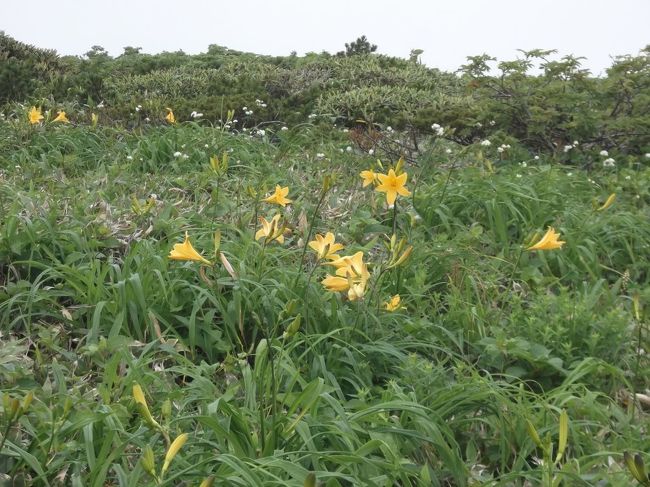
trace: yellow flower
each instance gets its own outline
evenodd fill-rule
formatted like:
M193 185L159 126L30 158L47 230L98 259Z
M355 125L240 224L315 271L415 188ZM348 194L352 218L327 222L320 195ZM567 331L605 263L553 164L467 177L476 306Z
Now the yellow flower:
M69 123L69 121L66 115L65 111L58 111L57 118L56 116L53 120L53 122L58 122Z
M260 216L260 222L262 226L255 234L255 240L258 240L265 237L266 242L269 243L272 241L277 240L280 244L284 243L283 228L284 227L280 227L280 221L281 215L277 213L271 220L270 222L264 218Z
M560 235L550 226L545 235L541 239L540 241L525 250L549 250L561 248L565 243L564 241L559 241L558 239Z
M96 126L98 122L98 115L95 113L91 113L91 123L92 127L96 127Z
M321 259L337 260L341 257L335 253L343 249L343 245L339 243L335 243L335 237L332 232L328 232L324 237L318 233L315 237L315 240L310 241L308 245L317 253L319 261Z
M378 175L373 170L369 169L361 172L359 177L363 178L363 186L364 188L368 186L376 181Z
M187 230L185 234L185 239L183 243L175 244L168 257L173 260L192 261L200 262L209 265L212 263L203 257L194 249L189 240L189 236Z
M166 120L171 124L175 124L176 122L176 120L173 112L171 108L166 108L167 112L167 114L165 117Z
M188 438L188 433L182 433L172 442L166 454L161 472L161 475L165 473L169 467L173 459L186 442Z
M28 111L28 116L30 124L38 124L44 118L43 116L40 108L37 109L36 107L32 106L29 112Z
M151 414L146 401L144 394L140 385L135 382L132 389L134 400L135 400L139 410L145 421L151 426L160 430L160 426L155 420Z
M275 191L272 195L268 197L263 200L264 202L273 203L280 205L284 207L287 204L293 201L285 197L289 194L289 188L287 187L282 188L278 185L276 185Z
M377 177L379 179L380 183L375 189L380 192L385 192L386 196L387 204L391 205L394 204L398 194L404 196L409 196L412 194L406 189L405 184L407 180L407 175L405 172L397 176L394 170L390 169L387 175L383 174L378 174Z
M612 193L607 199L604 204L597 209L597 211L603 211L610 207L614 202L616 198L616 193Z
M391 312L395 311L399 309L403 309L404 307L400 305L401 301L401 297L400 298L399 294L393 296L390 300L384 303L384 309Z
M344 256L330 263L337 268L336 272L336 276L328 276L322 282L323 286L330 292L343 292L348 291L348 298L352 301L362 298L365 293L367 282L370 276L366 265L363 261L363 252L360 251L352 256Z

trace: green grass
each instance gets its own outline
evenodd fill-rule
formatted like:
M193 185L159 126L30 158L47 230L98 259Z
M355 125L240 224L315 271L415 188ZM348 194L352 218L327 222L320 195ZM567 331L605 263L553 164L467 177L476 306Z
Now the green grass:
M632 398L649 387L647 308L650 304L650 169L633 159L613 169L583 169L563 165L550 158L521 165L472 146L449 156L438 142L419 156L418 166L406 166L413 198L399 198L396 223L383 195L361 185L358 173L375 163L375 157L344 149L351 143L343 131L309 124L255 138L191 123L134 133L109 127L25 127L22 122L0 121L0 386L0 485L197 485L212 475L216 485L303 486L311 471L326 486L547 485L627 486L634 482L623 461L623 451L641 452L649 462L648 414ZM311 224L315 233L334 232L348 254L363 250L371 275L364 300L351 302L319 284L332 267L317 265L309 248L300 266ZM569 416L568 448L552 470L526 427L529 420L544 442L557 442L561 410ZM288 229L285 243L254 241L257 217L283 213ZM168 260L167 254L188 230L195 248L216 265L201 272L197 263ZM404 265L386 270L393 227L415 249ZM567 243L561 250L530 252L521 250L552 225ZM133 400L132 384L140 383L159 429L149 427ZM260 201L277 184L289 187L293 204L284 209ZM185 432L190 438L159 478L168 441ZM210 169L209 157L229 152L229 170L219 177ZM142 459L146 447L153 449L157 481L146 472ZM235 270L231 276L215 252L214 233L221 232L220 249ZM390 313L381 304L399 293L405 308ZM614 191L618 196L612 208L595 210ZM336 181L318 205L326 175ZM285 333L292 323L301 325L296 333ZM34 401L21 407L30 392Z

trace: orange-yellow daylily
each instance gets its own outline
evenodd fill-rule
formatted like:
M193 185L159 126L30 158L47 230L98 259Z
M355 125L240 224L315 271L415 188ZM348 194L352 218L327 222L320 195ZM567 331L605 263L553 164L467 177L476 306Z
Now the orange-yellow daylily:
M64 111L58 111L58 112L57 116L53 119L53 122L58 122L69 123L69 121L66 115L66 112Z
M551 227L549 227L547 232L541 239L541 240L526 249L530 251L535 250L549 250L561 248L566 242L558 240L560 235Z
M363 178L363 183L362 187L366 187L374 183L377 179L378 174L371 169L360 172L360 177Z
M363 261L363 252L360 251L352 256L345 256L330 263L337 268L335 276L328 276L322 282L323 286L330 292L348 292L348 298L352 301L362 298L365 293L367 282L370 276L366 265Z
M281 215L277 214L269 221L262 217L259 219L262 226L255 234L255 241L264 238L267 243L276 240L281 244L284 243L284 238L283 234L284 228L280 226L280 221Z
M283 206L283 207L292 202L292 200L286 198L289 192L288 186L283 188L279 185L276 185L275 192L271 195L263 200L265 202L277 204Z
M42 114L41 109L34 106L33 105L28 113L28 115L29 121L32 125L40 123L40 121L44 118Z
M185 241L181 244L179 243L175 244L168 257L173 260L192 261L200 262L211 266L211 262L203 257L195 250L190 242L187 230L185 234Z
M384 303L384 309L391 312L404 308L404 307L400 305L401 303L401 298L399 294L396 294L388 301Z
M308 243L309 247L316 252L319 260L322 259L337 260L341 257L336 253L345 247L339 243L335 243L335 237L332 232L328 232L325 236L318 234L315 236L315 240L313 240Z
M171 108L166 108L167 112L167 114L165 117L166 120L171 124L175 124L176 122L176 120L173 112Z
M392 205L394 204L398 194L404 196L409 196L411 195L410 191L406 189L405 185L408 175L404 172L398 176L393 169L390 169L388 174L378 174L377 177L381 183L374 189L377 191L386 193L386 198L387 204Z
M188 433L182 433L172 442L167 451L165 456L164 461L161 472L162 475L167 471L171 463L171 462L178 452L186 442L188 438Z

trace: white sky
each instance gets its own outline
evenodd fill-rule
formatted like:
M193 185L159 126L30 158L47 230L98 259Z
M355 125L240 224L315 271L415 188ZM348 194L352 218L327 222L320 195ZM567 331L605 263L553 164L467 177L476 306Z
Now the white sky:
M517 58L517 49L557 49L560 55L571 54L587 57L583 65L599 75L611 64L611 55L634 54L650 43L650 0L402 0L398 1L378 0L111 0L0 0L0 29L19 40L41 47L55 49L61 54L83 54L93 45L101 45L113 55L120 55L124 46L142 47L148 53L182 50L192 54L206 51L209 44L217 44L238 50L261 54L288 55L293 49L299 53L343 50L345 43L365 34L372 43L377 44L379 53L407 58L412 48L423 49L422 61L429 66L452 71L464 63L466 56L487 53L503 61Z

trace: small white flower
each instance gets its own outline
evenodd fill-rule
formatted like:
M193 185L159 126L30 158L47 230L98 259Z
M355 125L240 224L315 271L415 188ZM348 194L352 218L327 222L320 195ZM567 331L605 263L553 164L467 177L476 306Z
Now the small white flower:
M207 144L204 145L205 148L209 148L209 145Z
M146 117L145 120L145 122L150 122L150 118L148 117Z
M480 144L482 146L488 147L491 146L491 142L490 141L486 139L487 140L483 140Z
M572 145L565 145L563 149L564 153L566 153L570 151L570 150L574 148L573 147Z
M645 158L650 159L650 153L646 153L645 156Z
M313 113L309 115L308 118L309 119L313 119L317 117L317 115Z
M263 136L261 137L265 136L265 131L264 129L260 129L257 131L258 135Z
M505 149L503 148L505 147L501 146L497 148L497 152L499 153L503 153Z
M614 167L616 164L614 159L612 158L608 158L603 161L603 167Z
M522 161L521 164L521 166L525 168L526 166L527 168L527 163L524 161Z
M353 150L351 146L347 146L346 149L347 152L352 152Z
M245 112L248 110L248 107L245 106L241 109Z
M539 160L540 158L537 154L535 157L534 155L534 160Z
M238 123L238 119L234 119L233 121L232 119L232 123Z
M189 159L189 155L185 154L183 154L182 157L182 159L186 160Z
M439 124L435 123L431 125L432 130L434 130L434 131L440 128L441 126Z
M489 123L490 126L494 126L496 123L496 121L495 120L491 120Z
M474 125L478 128L481 128L482 127L482 123L480 122L478 122Z
M569 175L569 177L573 175L573 173L572 172L568 172L567 175L568 177Z
M349 129L345 128L343 130L344 133L348 133L349 131Z
M176 158L181 157L182 155L182 153L178 151L174 152L173 156Z
M142 108L142 106L141 105L137 105L135 108L136 112L139 112Z
M191 113L191 117L194 118L199 118L203 117L203 113L198 112L194 111Z
M453 151L449 148L448 147L445 151L446 154L451 154L452 152Z
M601 150L599 154L601 156L607 157L609 155L607 150Z
M103 100L102 102L100 102L97 106L98 109L101 109L105 107L104 102Z
M518 178L521 178L523 176L520 174L516 174L517 179Z
M393 132L393 130L391 126L387 126L389 127L386 127L386 131L389 132Z
M130 161L134 159L133 158L131 155L127 155L126 158L126 159Z
M186 146L186 144L182 144L181 147L182 148L184 149Z
M325 154L323 153L317 153L315 157L318 159L321 159L325 157Z
M579 142L576 140L573 141L573 146L575 147L579 145Z
M287 131L289 130L287 126L283 126L282 128L281 126L281 131Z
M632 176L629 175L625 176L626 181L627 180L629 180L632 178L630 177Z
M368 152L369 155L373 155L374 154L374 150L372 149L371 148Z

